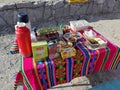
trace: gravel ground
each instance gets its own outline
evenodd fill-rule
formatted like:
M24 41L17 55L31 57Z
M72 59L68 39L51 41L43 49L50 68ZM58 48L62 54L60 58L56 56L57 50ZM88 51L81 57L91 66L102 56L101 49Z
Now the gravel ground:
M0 62L0 90L10 90L14 87L13 86L15 75L19 69L19 54L15 55L11 55L9 52L9 50L13 42L15 37L14 30L15 29L11 29L8 27L0 27L0 52L1 50L0 57L1 57ZM107 18L103 17L91 17L90 22L91 26L95 27L93 28L95 29L109 40L120 47L120 19L112 19L111 20L111 16L106 16L108 17ZM87 81L84 83L88 83L92 86L95 86L101 83L111 80L116 79L120 79L120 65L118 70L109 71L105 71L97 73L93 73L91 74L87 77L81 77L76 79L71 82L73 84L77 84L79 87L75 86L74 87L70 87L69 90L80 90L79 82L82 82ZM66 90L66 84L64 84L64 87L59 89L60 90ZM86 88L82 88L81 90L86 90ZM19 88L19 90L22 90L22 88ZM58 90L58 89L52 89L54 90ZM120 15L117 15L117 17L120 16ZM113 17L115 17L115 15L112 16Z

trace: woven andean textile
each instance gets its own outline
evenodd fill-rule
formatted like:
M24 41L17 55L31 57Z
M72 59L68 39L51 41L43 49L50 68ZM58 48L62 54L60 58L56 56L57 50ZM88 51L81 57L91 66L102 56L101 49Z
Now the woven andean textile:
M117 69L118 65L120 61L120 50L117 46L112 44L112 43L108 41L108 43L107 48L104 48L95 50L91 50L87 48L84 44L79 42L76 44L77 48L77 53L76 57L73 57L63 60L60 58L59 58L52 60L48 59L42 62L41 61L37 62L34 62L34 60L32 60L32 57L28 58L22 58L22 72L23 80L24 90L45 90L51 87L56 85L65 83L69 82L74 78L82 76L87 75L93 72L105 71L106 70ZM98 34L97 31L96 33Z

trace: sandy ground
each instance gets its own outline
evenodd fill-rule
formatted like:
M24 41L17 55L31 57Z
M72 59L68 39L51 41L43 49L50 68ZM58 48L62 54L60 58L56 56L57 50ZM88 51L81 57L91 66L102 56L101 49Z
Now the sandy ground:
M2 28L4 27L0 27L1 28L0 31L0 63L0 90L10 90L14 87L13 86L15 75L19 69L19 54L15 55L11 55L9 52L9 50L12 44L15 37L14 30L13 30L8 27ZM94 27L94 29L100 33L107 38L107 39L120 47L120 19L112 19L108 16L107 18L99 17L91 17L94 18L90 20L90 25ZM52 90L68 90L66 89L73 90L86 90L86 88L80 89L81 86L78 84L81 82L87 81L84 83L89 83L91 87L92 86L95 86L101 83L111 80L116 79L120 79L120 66L118 70L109 71L105 71L97 73L93 73L91 74L87 77L83 77L77 78L75 82L72 82L72 84L74 83L78 85L79 86L69 87L65 87L54 89ZM22 90L21 86L18 90ZM114 16L115 15L111 16L114 17ZM65 83L64 85L66 85Z

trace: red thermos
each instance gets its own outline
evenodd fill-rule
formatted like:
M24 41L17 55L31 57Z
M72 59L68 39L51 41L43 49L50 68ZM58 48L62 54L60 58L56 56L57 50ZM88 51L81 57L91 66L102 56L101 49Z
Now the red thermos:
M15 34L16 32L16 37L18 44L20 54L25 57L30 57L32 54L31 41L30 34L30 30L26 27L25 23L20 23L20 24L15 26L16 29Z

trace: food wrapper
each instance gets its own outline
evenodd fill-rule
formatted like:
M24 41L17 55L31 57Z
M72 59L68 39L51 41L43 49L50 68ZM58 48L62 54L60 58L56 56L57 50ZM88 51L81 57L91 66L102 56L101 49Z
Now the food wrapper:
M33 59L36 61L42 60L44 58L48 57L48 51L47 42L45 41L41 41L37 42L32 42L32 49L33 55Z
M61 55L62 58L64 59L72 57L76 55L76 51L75 48L71 47L67 48L62 48Z

